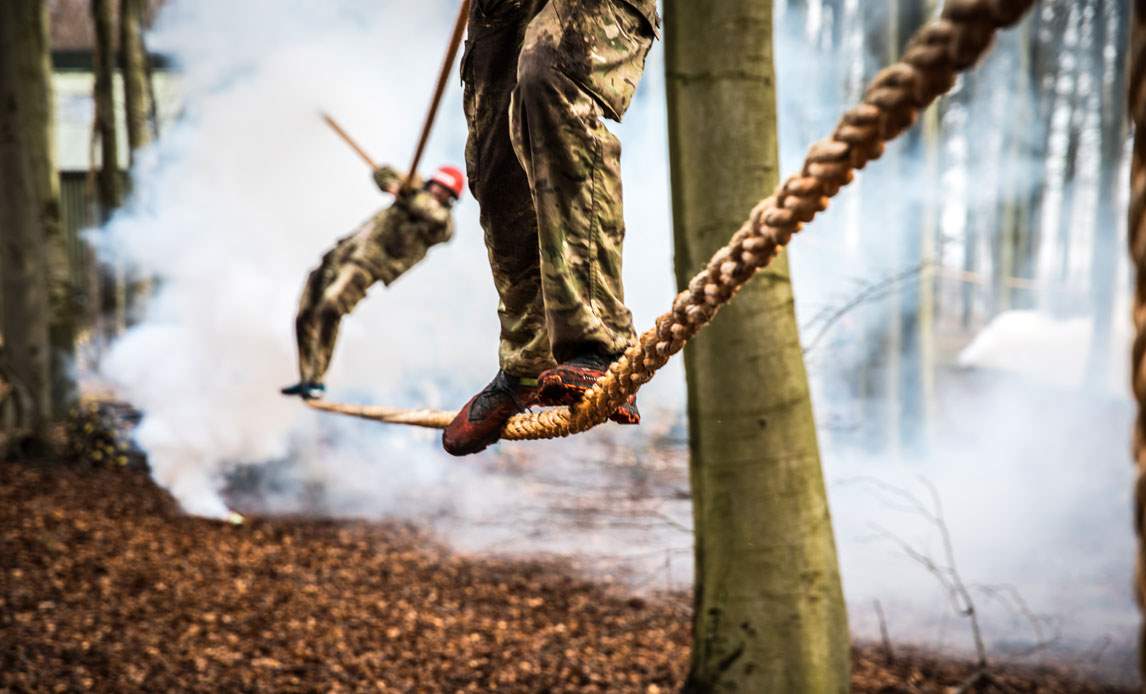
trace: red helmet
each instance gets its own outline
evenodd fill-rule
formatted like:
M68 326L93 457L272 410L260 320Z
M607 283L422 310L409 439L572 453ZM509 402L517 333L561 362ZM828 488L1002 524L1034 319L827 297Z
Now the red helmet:
M442 166L437 169L428 181L441 185L453 194L454 198L460 198L466 186L466 179L464 173L456 167L450 166Z

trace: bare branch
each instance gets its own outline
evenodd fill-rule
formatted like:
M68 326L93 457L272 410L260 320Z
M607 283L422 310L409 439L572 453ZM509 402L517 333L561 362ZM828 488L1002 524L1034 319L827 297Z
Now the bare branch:
M876 598L874 605L877 615L879 623L882 645L887 663L894 663L895 657L884 612L880 601Z
M820 323L820 328L804 349L804 354L807 355L815 349L836 323L853 310L863 305L877 302L898 292L909 281L915 281L931 264L928 260L904 271L872 283L860 282L861 290L845 303L834 309L830 307L822 310L801 328L806 331Z
M968 618L976 651L979 666L984 672L988 666L987 652L974 600L958 569L952 539L945 518L941 498L936 487L926 478L920 475L919 480L927 488L931 503L930 509L917 497L904 489L873 478L858 478L862 481L899 500L898 504L891 504L892 508L921 516L931 524L939 534L943 547L946 564L941 565L926 553L917 549L908 542L879 526L873 526L883 537L896 543L907 556L920 564L937 579L948 593L954 608L958 614Z
M974 589L995 600L1023 618L1030 626L1034 634L1035 640L1031 646L1007 653L1012 657L1028 657L1046 649L1057 642L1061 637L1061 630L1055 619L1049 617L1036 615L1015 586L1007 584L999 585L975 585ZM1048 636L1045 631L1046 627L1053 628L1053 632Z

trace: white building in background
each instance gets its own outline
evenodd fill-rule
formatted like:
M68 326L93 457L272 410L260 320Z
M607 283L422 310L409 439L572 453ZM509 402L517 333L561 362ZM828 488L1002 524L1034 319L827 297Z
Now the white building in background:
M55 114L56 164L60 174L62 219L78 269L84 263L77 232L92 225L99 217L98 203L88 179L89 172L100 165L98 147L93 147L94 101L94 30L90 9L90 0L49 0ZM160 132L177 117L180 107L178 79L165 55L151 54L152 80ZM117 71L115 79L116 120L119 164L126 174L129 163L122 80ZM153 19L165 0L148 0L148 23ZM113 32L113 46L116 51L115 61L118 68L118 27Z

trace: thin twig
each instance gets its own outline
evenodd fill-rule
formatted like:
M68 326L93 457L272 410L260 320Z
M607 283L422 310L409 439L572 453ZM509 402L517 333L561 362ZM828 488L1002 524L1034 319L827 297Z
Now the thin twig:
M1036 615L1015 586L1007 584L1000 585L977 585L973 587L985 595L996 600L1026 620L1034 633L1035 640L1032 645L1022 649L1008 653L1009 657L1025 658L1042 651L1057 643L1061 636L1061 632L1054 620L1047 617ZM1049 636L1044 632L1044 625L1054 627L1054 633Z
M930 507L907 490L874 478L857 478L877 488L893 500L884 502L894 509L923 517L935 528L941 539L946 564L942 565L925 552L921 551L906 541L880 526L872 524L873 529L882 537L897 544L905 555L922 566L937 579L947 593L955 611L969 621L977 656L977 666L985 672L989 665L987 652L975 603L968 586L959 572L952 539L945 517L941 498L935 485L921 475L918 480L927 488L930 498Z
M932 264L929 260L904 271L872 283L865 284L857 294L836 309L829 308L823 310L801 328L806 331L818 324L822 324L816 334L807 344L803 351L806 356L813 351L836 323L852 311L863 305L879 301L898 292L907 281L916 279Z
M879 625L882 645L886 661L890 664L895 661L895 657L884 612L880 602L877 598L874 602L875 610L877 614Z

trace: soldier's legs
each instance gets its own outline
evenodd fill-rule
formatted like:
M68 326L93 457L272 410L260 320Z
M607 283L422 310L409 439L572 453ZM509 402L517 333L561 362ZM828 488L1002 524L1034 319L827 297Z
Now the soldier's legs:
M355 264L343 261L331 266L325 258L324 264L311 273L304 290L296 322L296 334L298 345L300 379L305 382L321 383L329 367L335 346L342 317L351 312L365 296L367 291L374 281L367 271Z
M317 333L318 317L318 307L327 282L327 268L323 264L309 274L301 296L295 322L296 339L298 354L298 368L301 382L317 382L315 376L319 374L317 378L322 379L316 364L318 345Z
M626 109L640 75L652 33L646 21L618 0L476 0L470 20L470 35L463 67L469 138L466 152L472 191L479 202L491 264L500 298L502 374L468 402L443 433L444 449L458 456L477 452L498 439L504 421L536 400L538 389L534 377L583 351L616 352L625 347L634 333L621 289L620 258L623 223L620 201L619 146L600 121L603 114L618 118Z
M515 150L532 189L540 250L540 269L547 329L554 357L560 362L590 351L610 356L623 350L634 337L631 314L624 303L621 266L624 231L619 140L605 127L604 118L619 120L628 108L643 70L645 58L654 37L649 22L621 0L550 0L530 23L525 34L510 111L510 131Z
M532 377L554 364L545 323L536 217L529 182L517 158L509 134L509 101L516 82L518 55L527 25L534 12L531 0L476 0L472 7L463 72L465 87L465 109L469 131L466 154L470 187L480 207L480 216L494 279L499 296L500 341L499 356L502 370L514 376Z

